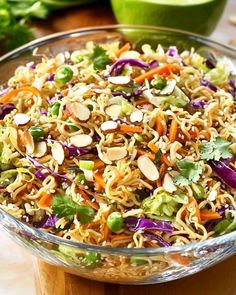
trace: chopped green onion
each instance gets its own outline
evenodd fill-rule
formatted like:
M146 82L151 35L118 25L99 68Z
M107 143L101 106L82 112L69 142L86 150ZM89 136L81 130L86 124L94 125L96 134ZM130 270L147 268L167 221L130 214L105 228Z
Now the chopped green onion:
M80 160L79 162L79 166L81 170L93 170L94 168L94 161L86 160Z
M76 125L69 124L67 125L70 131L73 132L80 130L75 126ZM67 123L72 123L72 122L69 117L67 120Z
M151 84L155 89L162 90L167 84L166 80L159 78L155 78L157 79L153 79L151 82Z
M41 127L33 126L30 128L29 127L29 131L34 139L34 140L38 140L38 139L43 137L44 135L44 131Z
M56 102L52 105L51 110L50 112L52 116L58 116L59 115L60 103L58 102Z
M231 223L231 221L226 219L222 220L219 222L217 224L214 228L213 231L214 229L215 233L219 235L220 234L224 232L225 232L225 231Z
M146 260L141 257L135 256L131 256L130 259L130 263L136 266L147 264L147 260Z
M128 102L126 100L122 100L121 103L121 107L122 111L124 114L128 114L132 112L133 108L133 106Z
M157 164L160 162L161 157L162 153L161 150L158 150L156 154L155 155L154 163Z
M141 134L135 133L133 134L135 135L133 135L136 141L137 140L138 142L142 142L143 140L143 136Z
M204 198L205 194L205 192L204 187L200 184L196 184L192 183L193 195L197 200L199 200L203 198Z

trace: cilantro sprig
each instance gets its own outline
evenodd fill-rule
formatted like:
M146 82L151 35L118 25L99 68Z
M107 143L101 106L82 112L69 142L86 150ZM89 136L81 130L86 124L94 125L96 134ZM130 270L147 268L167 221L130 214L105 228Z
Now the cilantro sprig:
M219 137L216 137L215 140L207 142L202 142L199 149L201 159L209 161L210 160L214 160L218 161L221 159L226 159L232 156L232 154L230 151L229 147L231 144L232 143Z
M91 55L91 59L93 63L93 65L95 70L101 70L106 68L106 64L107 65L112 63L112 61L107 54L106 50L105 50L100 46L98 45L94 47L92 57Z
M183 186L191 184L192 182L196 182L199 180L200 176L202 173L202 167L200 163L199 162L195 162L191 160L187 159L183 159L185 160L180 160L177 164L177 166L179 170L179 175L175 176L174 178L174 182L176 185Z
M76 203L72 200L71 196L65 195L61 194L63 195L57 195L53 198L52 205L52 213L57 216L61 218L63 218L63 217L67 220L73 220L75 214L79 214L79 218L82 224L83 223L84 224L89 222L93 218L95 213L93 209L91 207L84 205L80 205Z

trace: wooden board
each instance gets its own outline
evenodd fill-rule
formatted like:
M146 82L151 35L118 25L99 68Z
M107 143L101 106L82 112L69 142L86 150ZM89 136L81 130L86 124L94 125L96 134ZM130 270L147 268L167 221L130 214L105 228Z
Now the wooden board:
M77 276L66 273L61 269L47 264L47 263L38 260L35 265L36 270L35 274L37 291L36 295L140 295L210 295L236 295L236 255L219 264L199 273L182 279L162 284L138 286L108 284L84 279Z

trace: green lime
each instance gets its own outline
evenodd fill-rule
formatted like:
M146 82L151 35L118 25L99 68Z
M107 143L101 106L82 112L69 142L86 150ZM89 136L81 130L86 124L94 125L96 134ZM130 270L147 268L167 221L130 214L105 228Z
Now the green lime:
M125 24L137 24L154 25L180 29L201 34L208 35L212 33L224 9L227 0L121 0L111 0L114 13L118 22Z

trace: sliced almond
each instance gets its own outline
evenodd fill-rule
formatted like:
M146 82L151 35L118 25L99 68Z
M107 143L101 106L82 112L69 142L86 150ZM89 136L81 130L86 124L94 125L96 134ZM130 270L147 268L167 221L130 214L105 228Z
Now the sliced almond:
M151 181L154 181L158 179L159 177L159 173L157 168L153 162L145 155L143 155L139 157L137 161L138 167L142 173L143 173L145 177Z
M46 142L42 141L43 142L37 142L39 143L35 144L35 149L32 155L34 157L35 157L39 158L44 156L47 152L47 146Z
M26 152L31 155L32 154L34 153L35 147L34 141L32 136L30 132L28 131L30 130L26 130L24 133L24 141L26 149Z
M76 120L80 120L78 121L84 122L88 121L91 115L91 113L88 107L79 102L74 102L72 103L67 103L66 106L66 110L70 116L71 116Z
M164 177L162 185L165 190L166 191L170 193L171 193L177 190L177 188L174 183L172 178L167 172Z
M111 161L119 160L123 158L127 155L127 151L125 147L111 147L113 148L108 148L107 151L107 158Z
M118 130L118 123L114 121L105 121L107 122L103 122L101 125L101 130L105 132L115 132L113 131Z
M131 79L129 76L110 76L112 77L108 77L108 81L113 84L118 85L125 85L130 83Z
M56 142L55 144L54 142L51 148L52 155L55 161L60 165L62 165L63 162L65 158L65 153L63 148L61 144Z
M121 115L122 111L122 109L121 105L113 104L111 105L107 107L106 106L105 113L108 115L113 118L117 118Z
M135 111L131 113L130 117L130 121L133 123L137 122L141 122L143 118L143 114L141 110L135 110Z
M160 94L163 95L169 95L174 91L176 84L176 80L170 80L166 83L168 84L161 90Z
M30 119L30 118L31 117L26 114L20 113L18 113L14 115L14 123L18 126L22 126L27 124L28 122L29 124Z
M78 147L85 147L91 144L92 142L92 137L90 135L84 134L80 134L72 136L70 138L70 143L75 146Z
M130 50L128 51L126 51L121 54L119 58L122 59L132 58L133 59L139 59L140 57L140 53L138 51Z

